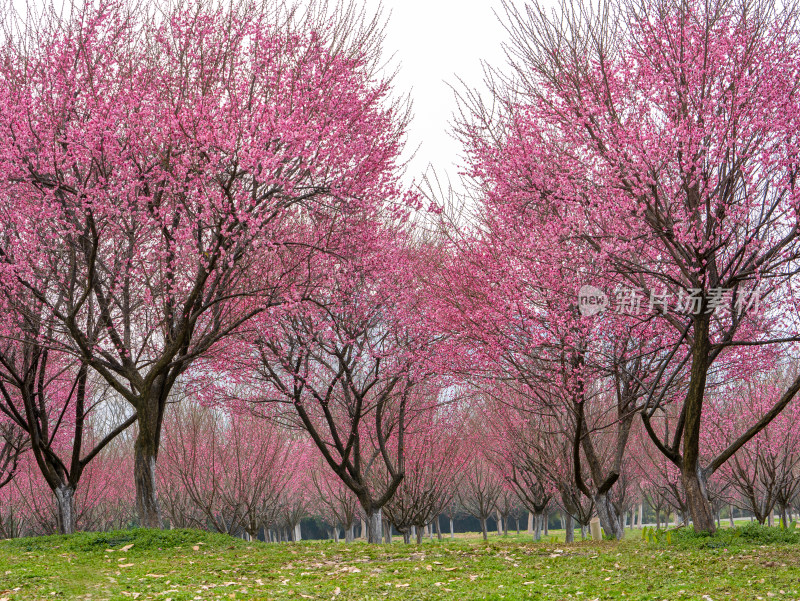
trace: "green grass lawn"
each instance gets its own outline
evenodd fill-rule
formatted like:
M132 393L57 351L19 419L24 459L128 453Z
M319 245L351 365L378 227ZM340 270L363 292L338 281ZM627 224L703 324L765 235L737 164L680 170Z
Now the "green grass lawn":
M313 541L296 544L262 544L191 530L163 531L138 530L0 541L0 599L155 599L172 601L202 599L325 599L338 601L353 599L580 599L696 600L800 599L800 532L744 526L709 539L680 531L671 536L671 544L644 542L636 529L622 542L533 543L527 535L503 537L492 536L488 544L474 537L406 545L401 542L378 546Z

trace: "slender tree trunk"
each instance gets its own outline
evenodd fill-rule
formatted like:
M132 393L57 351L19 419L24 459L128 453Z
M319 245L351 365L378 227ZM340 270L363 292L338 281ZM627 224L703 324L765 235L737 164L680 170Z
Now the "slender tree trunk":
M714 533L716 529L711 505L709 501L705 485L705 478L699 465L701 424L702 411L708 366L708 356L710 351L709 330L710 315L704 314L694 319L694 343L692 351L692 362L689 385L685 401L685 421L683 441L683 460L681 472L688 508L693 524L695 532L705 532Z
M735 527L735 525L733 513L733 506L729 504L729 524L731 528Z
M369 543L374 544L381 544L382 540L382 513L381 508L370 512L367 517L367 538Z
M335 544L340 542L339 528L337 525L333 530L333 536Z
M353 542L355 538L354 531L355 525L351 523L347 529L345 531L345 542L347 543L351 543Z
M640 502L638 509L638 528L641 529L643 528L643 502Z
M534 515L533 513L529 511L528 514L528 523L527 528L528 534L533 534Z
M449 517L450 533L450 538L453 539L454 537L454 521L452 517L450 519Z
M435 519L435 526L437 538L440 542L442 539L442 535L440 523L440 516L436 515L438 516Z
M387 519L383 521L384 542L389 545L392 541L392 526Z
M543 526L544 536L548 536L549 534L549 511L545 510L543 513Z
M656 528L657 530L660 529L660 518L661 518L659 509L657 509L655 510L656 522Z
M418 526L416 528L416 544L419 544L418 545L422 543L423 532L423 528Z
M368 537L368 531L367 522L366 520L362 518L361 523L361 525L360 538L364 538L366 541Z
M74 494L76 490L71 486L65 485L57 488L53 491L56 500L57 508L57 526L61 534L71 534L75 532L76 524L76 518Z
M411 540L411 538L410 531L407 529L402 532L402 533L405 545L406 544L410 544Z
M503 532L502 530L503 524L503 523L499 510L496 510L495 515L497 532L498 536L502 536Z
M482 532L483 540L486 541L488 540L488 533L487 528L486 517L481 517L480 521L481 523Z
M565 530L565 542L570 543L574 542L574 523L573 516L567 512L564 514Z

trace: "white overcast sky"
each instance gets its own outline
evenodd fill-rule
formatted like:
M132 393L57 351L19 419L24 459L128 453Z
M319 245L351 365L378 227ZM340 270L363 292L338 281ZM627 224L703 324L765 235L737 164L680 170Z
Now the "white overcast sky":
M410 127L406 152L407 156L416 153L408 168L408 180L419 177L431 163L440 174L448 174L455 183L461 153L459 145L450 135L450 123L457 106L450 84L459 89L458 77L470 86L479 86L483 78L481 59L498 66L504 61L501 45L507 35L492 10L501 11L500 0L474 1L435 0L365 0L367 9L375 10L380 4L388 18L384 53L393 56L392 65L399 67L394 86L398 92L411 94L414 117Z

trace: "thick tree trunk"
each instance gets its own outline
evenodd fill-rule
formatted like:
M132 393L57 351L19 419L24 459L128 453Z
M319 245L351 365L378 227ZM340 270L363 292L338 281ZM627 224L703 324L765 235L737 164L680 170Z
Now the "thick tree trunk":
M570 543L574 542L574 523L573 516L568 513L564 513L565 531L565 542Z
M422 527L418 526L416 528L416 544L419 544L418 545L422 543L423 529Z
M345 531L345 542L347 543L351 543L353 542L355 538L354 533L354 528L355 528L354 524L350 524L348 528Z
M411 535L410 530L405 530L402 532L404 543L406 544L410 544L411 540Z
M528 514L528 523L527 528L528 534L533 534L533 529L534 517L533 513L529 511Z
M134 446L134 477L136 489L136 505L139 518L140 526L144 528L155 528L159 529L163 527L156 491L156 463L158 451L159 439L158 416L154 416L145 411L139 411L138 424L139 431Z
M75 532L76 524L76 516L74 495L75 491L73 487L66 485L56 488L53 492L56 500L57 508L57 526L61 534L71 534Z
M381 508L370 512L367 517L367 539L370 544L382 544L382 513Z
M688 511L692 520L695 532L703 532L714 533L716 529L712 508L707 496L704 483L698 473L697 469L684 469L682 475L682 479L687 501ZM685 462L684 468L687 467Z
M534 540L538 542L541 538L542 526L542 513L534 513Z
M624 535L624 530L621 526L619 517L617 516L613 506L606 493L599 493L594 496L595 504L599 520L605 536L615 538L620 541Z

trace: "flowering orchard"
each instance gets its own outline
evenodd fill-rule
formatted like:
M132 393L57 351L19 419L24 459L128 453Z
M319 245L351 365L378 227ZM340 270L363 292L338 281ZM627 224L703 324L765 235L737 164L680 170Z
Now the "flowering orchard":
M486 90L463 89L455 132L464 145L466 197L452 204L404 185L402 153L410 107L382 66L383 21L352 5L299 7L276 0L253 2L103 0L25 16L4 12L0 54L0 534L8 536L128 527L192 527L272 541L301 539L304 521L335 540L364 536L371 543L441 534L440 518L473 517L487 539L492 522L501 534L526 514L537 541L557 513L570 542L597 516L607 537L622 538L625 526L676 519L710 533L736 509L762 522L787 521L800 509L798 313L794 278L800 251L800 14L761 0L564 2L555 9L504 4L508 64L488 66Z

